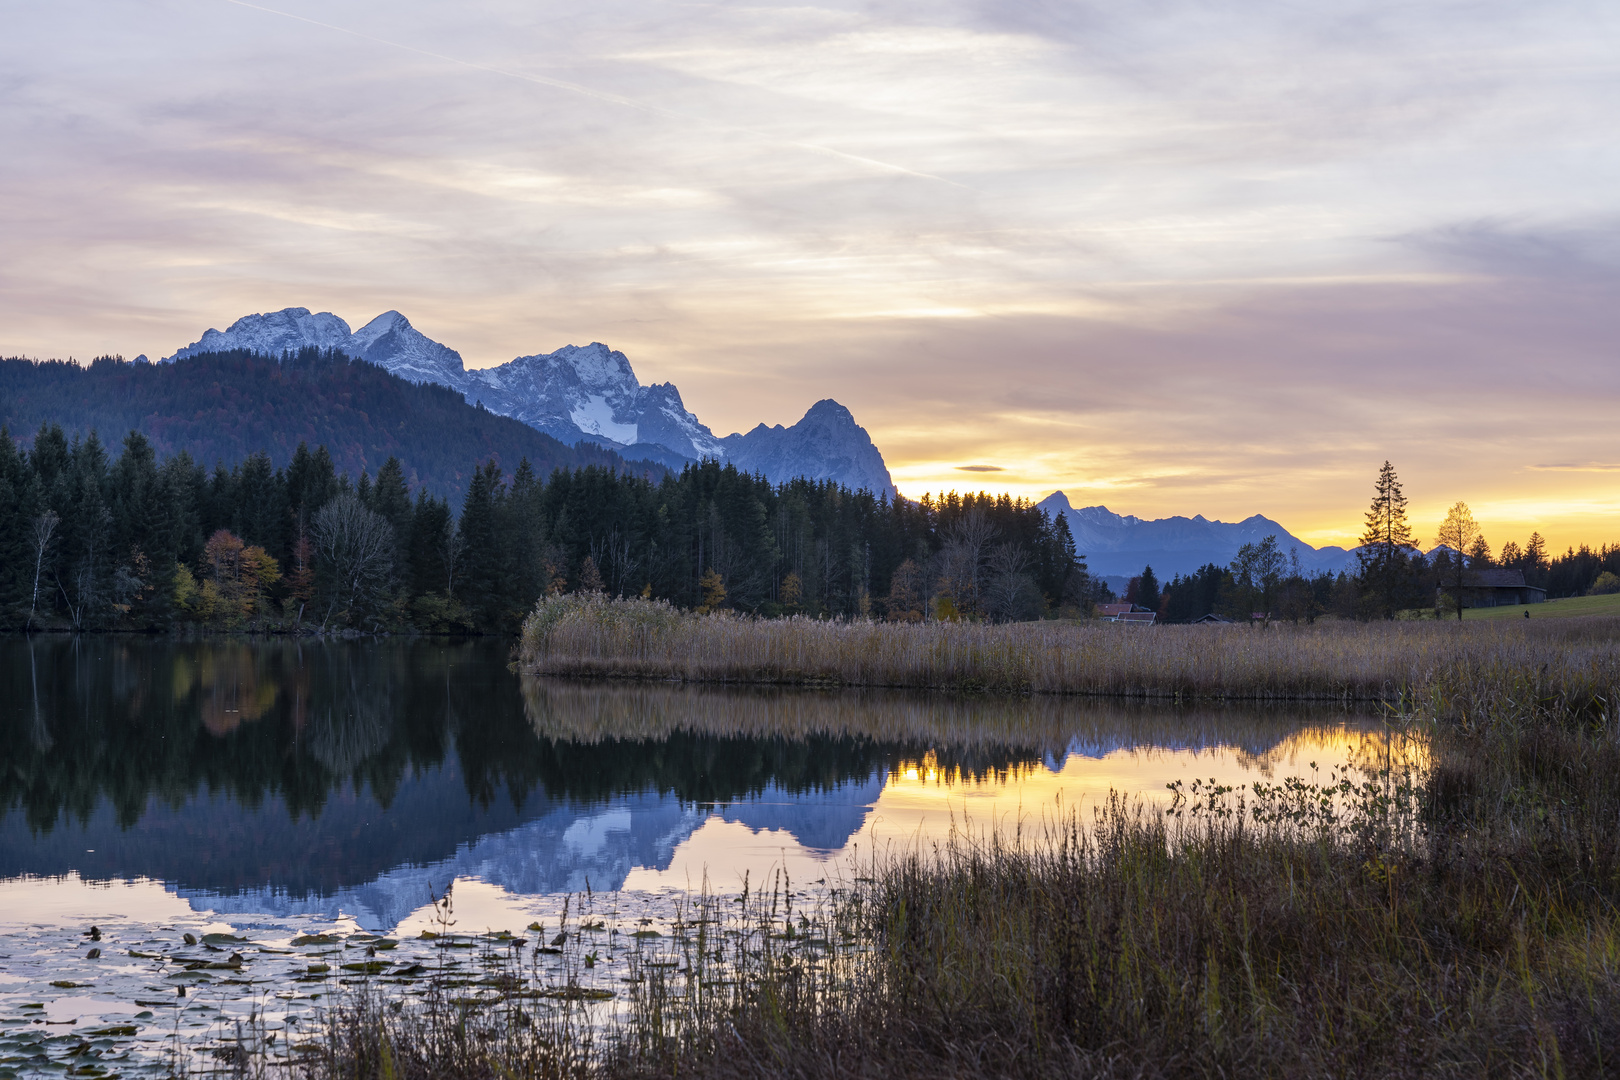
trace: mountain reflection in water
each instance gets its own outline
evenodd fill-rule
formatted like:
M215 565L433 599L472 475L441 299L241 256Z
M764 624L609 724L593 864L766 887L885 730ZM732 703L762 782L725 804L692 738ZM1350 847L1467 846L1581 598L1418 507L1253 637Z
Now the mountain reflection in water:
M186 642L118 637L0 640L0 878L73 874L88 880L153 878L217 911L365 911L363 922L392 926L450 877L473 877L522 895L618 887L636 870L666 871L683 843L716 820L787 835L804 848L838 852L864 827L886 790L900 800L918 780L980 792L1060 772L1074 756L1102 760L1123 751L1170 754L1219 749L1243 768L1257 771L1313 731L1343 731L1345 717L1319 714L1314 728L1298 711L1190 710L1044 698L957 697L848 691L776 691L566 683L514 676L504 643L245 641Z

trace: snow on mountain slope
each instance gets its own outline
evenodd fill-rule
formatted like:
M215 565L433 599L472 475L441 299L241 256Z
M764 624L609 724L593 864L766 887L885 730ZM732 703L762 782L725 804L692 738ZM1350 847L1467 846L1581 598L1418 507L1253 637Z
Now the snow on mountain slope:
M168 362L201 353L241 349L276 356L308 347L347 350L351 339L350 327L344 320L328 312L313 314L306 308L288 308L274 313L248 315L231 324L224 333L210 327L197 342L164 359Z
M339 347L349 354L376 364L413 383L434 383L461 389L460 383L468 376L458 352L428 338L415 329L404 316L394 310L379 316L354 333L347 344Z
M496 367L468 370L459 353L421 334L397 310L383 313L353 333L346 322L331 313L312 314L303 307L237 319L225 332L209 329L198 342L177 351L169 361L205 352L241 349L274 355L309 347L337 350L379 366L411 382L443 384L497 414L511 416L570 445L588 440L618 451L631 460L652 459L673 468L704 458L726 460L778 482L802 475L892 495L896 492L880 453L846 408L829 399L815 404L797 425L758 428L720 440L687 408L673 383L641 385L625 355L600 343L566 346L551 353L522 356Z
M1074 508L1061 490L1037 504L1046 512L1065 515L1079 551L1087 557L1088 567L1094 574L1134 576L1150 564L1160 580L1194 572L1205 563L1229 564L1243 544L1260 542L1274 534L1284 555L1297 549L1302 568L1307 571L1338 571L1348 565L1351 554L1341 547L1314 548L1298 539L1277 522L1258 514L1239 522L1228 523L1197 516L1191 518L1180 516L1151 520L1111 512L1104 506Z

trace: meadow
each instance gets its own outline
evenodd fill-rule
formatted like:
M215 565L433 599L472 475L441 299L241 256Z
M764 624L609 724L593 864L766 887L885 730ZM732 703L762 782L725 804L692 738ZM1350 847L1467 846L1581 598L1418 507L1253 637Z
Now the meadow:
M1620 617L1620 593L1611 594L1560 598L1538 604L1464 609L1464 620L1524 619L1527 613L1532 620L1543 619L1600 616Z

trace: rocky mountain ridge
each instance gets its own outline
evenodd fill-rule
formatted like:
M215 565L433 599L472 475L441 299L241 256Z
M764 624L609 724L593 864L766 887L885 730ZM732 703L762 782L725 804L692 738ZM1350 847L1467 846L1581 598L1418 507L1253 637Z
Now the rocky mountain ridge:
M804 476L895 496L896 491L880 452L847 408L828 398L814 404L799 422L789 427L759 425L751 431L719 438L688 409L673 383L642 385L624 354L598 342L518 357L497 367L468 370L458 352L425 336L397 311L384 312L356 331L335 314L286 307L282 311L244 316L222 331L210 327L197 342L176 351L166 362L206 353L238 349L278 356L307 347L336 350L376 365L411 382L445 385L494 413L515 418L570 445L591 441L633 459L653 460L675 469L704 458L724 460L778 482Z
M1234 523L1207 519L1201 515L1148 519L1114 513L1103 506L1073 507L1064 492L1059 491L1037 504L1050 515L1066 517L1078 551L1086 556L1090 572L1106 578L1135 576L1149 564L1162 582L1177 574L1190 574L1209 562L1225 566L1233 560L1242 544L1259 542L1274 534L1284 555L1297 551L1302 569L1309 573L1321 571L1336 572L1350 565L1352 553L1337 545L1315 548L1298 539L1279 523L1259 514Z

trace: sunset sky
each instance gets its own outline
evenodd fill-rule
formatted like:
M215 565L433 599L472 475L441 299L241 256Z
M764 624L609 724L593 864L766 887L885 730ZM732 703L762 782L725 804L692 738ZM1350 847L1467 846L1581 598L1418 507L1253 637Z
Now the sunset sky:
M166 0L7 2L0 38L0 354L163 356L242 315L295 305L336 312L355 326L392 307L477 367L597 339L626 352L643 382L671 381L716 434L796 420L817 398L836 397L871 431L903 492L973 487L1039 497L1056 489L1125 514L1274 517L1310 543L1354 543L1379 464L1394 461L1426 547L1450 502L1467 499L1495 547L1539 529L1555 547L1620 539L1620 5L1596 2L1194 2L1190 0L761 4L590 3Z

